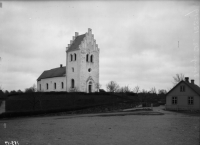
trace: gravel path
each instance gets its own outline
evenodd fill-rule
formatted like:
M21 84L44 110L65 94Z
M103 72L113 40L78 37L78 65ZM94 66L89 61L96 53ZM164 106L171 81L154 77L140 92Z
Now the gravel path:
M200 121L198 116L192 116L185 114L167 111L163 111L161 107L154 107L154 111L157 112L164 113L164 115L157 115L160 113L153 115L137 115L133 113L132 114L124 115L117 114L113 115L98 114L82 115L58 116L44 117L20 118L16 119L0 120L0 145L4 145L6 140L9 142L14 141L18 141L19 145L88 145L199 145L199 121Z

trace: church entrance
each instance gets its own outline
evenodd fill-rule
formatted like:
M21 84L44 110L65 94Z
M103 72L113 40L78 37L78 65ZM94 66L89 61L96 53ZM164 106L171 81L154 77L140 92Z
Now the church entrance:
M91 93L92 91L92 82L89 82L88 88L88 92Z

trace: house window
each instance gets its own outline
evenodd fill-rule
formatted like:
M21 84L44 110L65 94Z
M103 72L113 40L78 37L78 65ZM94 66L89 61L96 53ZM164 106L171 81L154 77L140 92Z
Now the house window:
M40 91L41 89L41 83L40 85Z
M54 89L56 89L56 83L54 83Z
M74 52L74 61L76 61L76 54Z
M64 83L62 81L61 86L63 90L64 87Z
M74 68L72 66L72 72L74 72Z
M172 97L172 104L177 104L177 97Z
M185 86L180 86L180 92L185 92Z
M48 82L46 85L46 89L48 90Z
M89 55L87 53L86 58L86 62L90 61L89 60Z
M194 97L188 97L188 105L193 105L194 103Z
M75 83L74 79L71 79L71 88L74 88Z
M73 61L73 56L74 55L70 54L70 61Z
M90 62L93 62L93 55L91 55L90 58Z

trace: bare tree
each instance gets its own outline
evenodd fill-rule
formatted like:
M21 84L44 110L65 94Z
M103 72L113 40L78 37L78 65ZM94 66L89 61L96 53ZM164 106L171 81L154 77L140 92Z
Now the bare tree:
M29 88L27 88L25 89L25 93L37 92L36 91L36 85L34 83L33 86Z
M181 74L175 74L177 75L173 77L173 84L175 85L179 83L180 81L184 80L185 76L184 78L184 74L180 73Z
M16 92L19 93L23 93L20 89Z
M130 86L126 86L119 88L118 91L119 92L127 93L132 91L130 89L129 87Z
M133 90L133 92L137 94L138 92L139 94L140 89L139 85L138 87L137 85Z
M142 93L148 93L148 91L144 89L142 89Z
M150 93L155 94L156 94L156 88L154 86L152 89L151 87Z
M160 90L158 90L158 94L166 94L168 92L166 90L162 89Z
M108 92L115 92L119 89L119 85L115 82L114 81L110 81L106 86Z

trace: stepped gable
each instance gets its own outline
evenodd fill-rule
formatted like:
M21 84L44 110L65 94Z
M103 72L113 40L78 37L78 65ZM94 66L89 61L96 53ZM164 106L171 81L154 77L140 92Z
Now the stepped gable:
M79 46L83 40L86 35L87 34L81 34L83 35L76 36L76 38L75 39L69 47L67 51L68 52L72 51L79 50Z

